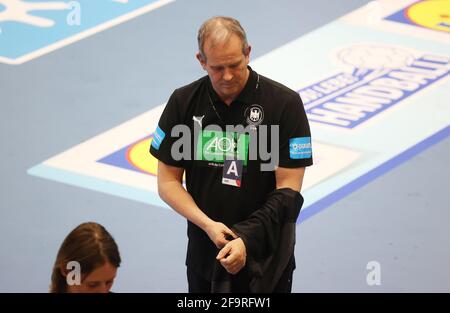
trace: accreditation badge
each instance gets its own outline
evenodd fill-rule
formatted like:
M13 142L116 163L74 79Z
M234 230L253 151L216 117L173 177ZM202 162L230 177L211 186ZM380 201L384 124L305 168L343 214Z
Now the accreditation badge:
M243 162L242 160L226 160L228 159L224 160L223 173L222 180L222 184L229 185L237 187L240 187L241 185L242 178Z

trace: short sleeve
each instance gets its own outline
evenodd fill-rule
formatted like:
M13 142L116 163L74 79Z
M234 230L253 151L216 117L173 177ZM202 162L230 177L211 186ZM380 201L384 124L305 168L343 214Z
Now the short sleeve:
M305 167L313 164L312 154L311 135L310 129L308 121L301 98L298 94L292 96L287 103L281 116L280 125L280 155L279 166L288 168Z
M172 146L175 141L179 139L179 137L172 137L171 134L172 129L175 125L182 124L182 111L178 103L177 104L176 89L172 94L167 103L159 120L158 125L153 134L150 146L150 153L159 160L168 165L179 167L184 167L184 161L174 159L171 152Z

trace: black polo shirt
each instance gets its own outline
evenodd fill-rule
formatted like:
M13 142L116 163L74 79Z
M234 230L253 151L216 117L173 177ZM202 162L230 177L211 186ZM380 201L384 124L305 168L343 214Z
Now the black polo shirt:
M209 132L204 129L211 125L218 125L225 131L225 125L251 127L259 137L262 128L266 127L268 135L268 151L271 151L272 142L269 136L275 131L270 125L279 125L279 159L278 166L289 168L303 167L312 165L311 141L310 129L301 99L298 93L276 82L258 74L249 67L250 75L245 87L235 101L229 106L222 102L212 87L209 77L205 76L190 84L175 90L171 96L162 114L150 148L150 153L165 164L184 168L186 175L186 188L200 209L214 220L230 226L247 218L251 213L260 208L265 201L268 193L275 189L275 171L261 171L261 163L269 163L259 154L250 156L250 146L264 139L249 136L247 132L224 133L220 132ZM189 240L186 264L209 280L218 250L204 231L188 221L188 234ZM239 159L243 159L243 173L240 187L222 184L223 166L223 153L233 153ZM190 147L190 152L186 148L178 149L191 157L179 160L171 155L172 145L179 147L180 137L171 135L171 129L177 125L186 125L192 133L185 141L186 147ZM195 146L194 129L203 129L204 133L196 134L197 146Z

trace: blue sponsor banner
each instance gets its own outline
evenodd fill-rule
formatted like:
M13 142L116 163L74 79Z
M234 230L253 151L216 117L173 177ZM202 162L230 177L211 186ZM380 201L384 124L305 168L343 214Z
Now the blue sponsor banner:
M406 66L390 69L369 70L359 69L355 70L353 74L342 73L336 74L298 91L302 97L309 120L320 123L348 129L352 129L366 122L389 108L394 106L448 75L449 73L450 58L433 55L425 55L416 59Z

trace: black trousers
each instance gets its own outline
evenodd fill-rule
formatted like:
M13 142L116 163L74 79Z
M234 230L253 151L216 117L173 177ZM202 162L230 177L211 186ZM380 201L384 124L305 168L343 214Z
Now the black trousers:
M189 293L211 293L211 282L204 279L201 275L191 270L188 266L187 270L187 274L189 290ZM231 289L233 293L249 293L249 284L250 280L246 266L237 274L232 276ZM295 268L294 262L289 262L289 263L282 275L273 292L276 293L291 293L292 287L292 280L293 272Z

